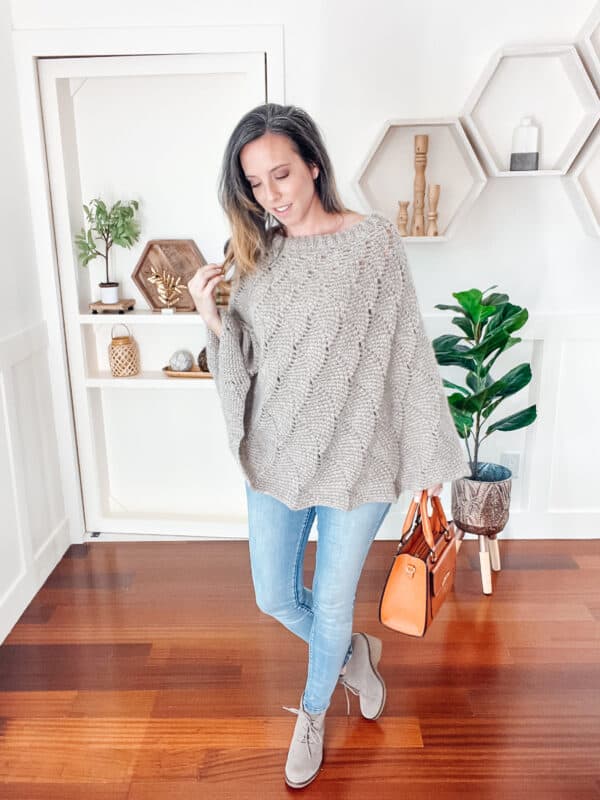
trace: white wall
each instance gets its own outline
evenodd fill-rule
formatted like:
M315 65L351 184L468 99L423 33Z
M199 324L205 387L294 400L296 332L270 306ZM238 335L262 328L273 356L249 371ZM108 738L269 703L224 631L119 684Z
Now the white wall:
M457 116L493 51L509 43L572 43L595 6L594 0L528 0L429 2L368 0L312 0L302 3L265 0L208 3L174 0L167 4L153 0L107 0L94 6L74 0L12 0L13 29L145 27L240 24L284 24L286 101L305 107L321 125L333 160L342 196L349 205L364 212L351 181L385 119ZM533 361L534 383L506 412L537 401L540 417L530 431L493 435L480 455L493 462L504 449L524 452L524 478L513 481L514 511L530 512L531 535L576 535L576 531L560 527L571 512L589 512L584 521L597 521L597 504L587 487L599 441L590 424L596 379L589 367L597 351L600 239L587 236L559 177L542 179L490 179L469 216L449 242L434 246L414 246L408 250L422 309L435 315L434 303L451 302L452 291L495 284L530 311L531 321L522 334L526 340L510 354L512 359ZM28 212L18 127L14 77L11 65L8 15L5 6L0 21L3 108L7 110L2 152L4 213L2 217L4 253L2 268L6 303L0 323L0 338L12 336L42 321L32 252L28 237ZM588 314L590 337L571 331ZM29 410L38 424L43 411L38 407ZM51 488L54 505L59 508L58 487ZM584 395L572 389L585 384L590 390ZM46 493L51 490L38 484L30 491ZM549 327L545 314L555 314Z
M46 325L43 317L31 231L31 221L13 61L10 11L7 3L0 3L0 107L2 111L0 134L0 216L2 309L0 323L0 642L10 629L63 553L69 542L52 411Z

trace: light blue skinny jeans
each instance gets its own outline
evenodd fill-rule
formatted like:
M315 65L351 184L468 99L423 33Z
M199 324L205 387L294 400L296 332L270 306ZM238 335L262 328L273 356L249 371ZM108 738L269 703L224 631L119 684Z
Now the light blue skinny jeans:
M248 507L249 547L252 578L258 607L308 643L308 673L302 699L305 710L313 714L320 713L328 708L341 671L352 654L351 641L355 595L361 572L371 544L391 507L390 502L369 502L349 511L321 505L294 510L270 495L254 491L245 480ZM316 515L318 539L312 590L304 586L303 566L306 543Z

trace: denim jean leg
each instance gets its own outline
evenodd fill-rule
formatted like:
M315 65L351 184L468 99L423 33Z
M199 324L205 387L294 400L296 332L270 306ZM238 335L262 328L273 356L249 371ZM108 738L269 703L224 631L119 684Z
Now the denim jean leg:
M342 668L349 658L355 596L358 583L370 546L391 507L391 503L383 502L366 503L350 512L324 506L317 506L318 534L317 556L313 585L313 622L309 639L309 655L308 676L303 695L304 708L310 713L320 713L328 707Z
M303 586L303 568L305 548L316 512L314 507L294 511L272 496L255 491L245 482L248 503L249 547L251 570L257 604L262 611L275 618L296 635L308 642L313 621L312 593Z

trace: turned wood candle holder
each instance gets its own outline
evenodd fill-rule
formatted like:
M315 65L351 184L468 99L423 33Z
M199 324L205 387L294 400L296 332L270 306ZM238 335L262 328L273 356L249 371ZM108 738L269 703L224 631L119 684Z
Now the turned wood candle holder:
M429 236L438 236L438 227L437 223L438 215L438 211L437 213L440 191L440 184L430 184L428 192L428 223L426 235Z
M417 134L414 138L415 166L413 213L411 228L411 236L425 236L424 206L425 188L425 171L427 163L427 157L429 136L425 134Z
M408 234L407 223L408 225L408 208L410 201L398 201L399 209L397 215L397 227L401 236L407 236Z

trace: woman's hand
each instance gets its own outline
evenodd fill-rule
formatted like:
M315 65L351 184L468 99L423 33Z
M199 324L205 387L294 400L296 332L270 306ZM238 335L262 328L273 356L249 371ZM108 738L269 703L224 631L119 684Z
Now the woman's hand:
M195 274L188 283L187 287L198 311L209 328L210 328L219 336L221 331L221 321L214 294L217 285L224 277L223 264L208 264L199 268Z
M443 483L438 483L433 486L425 490L421 490L421 492L414 494L414 498L415 502L419 503L421 498L422 491L427 491L428 498L434 495L438 496L441 494L443 487Z

